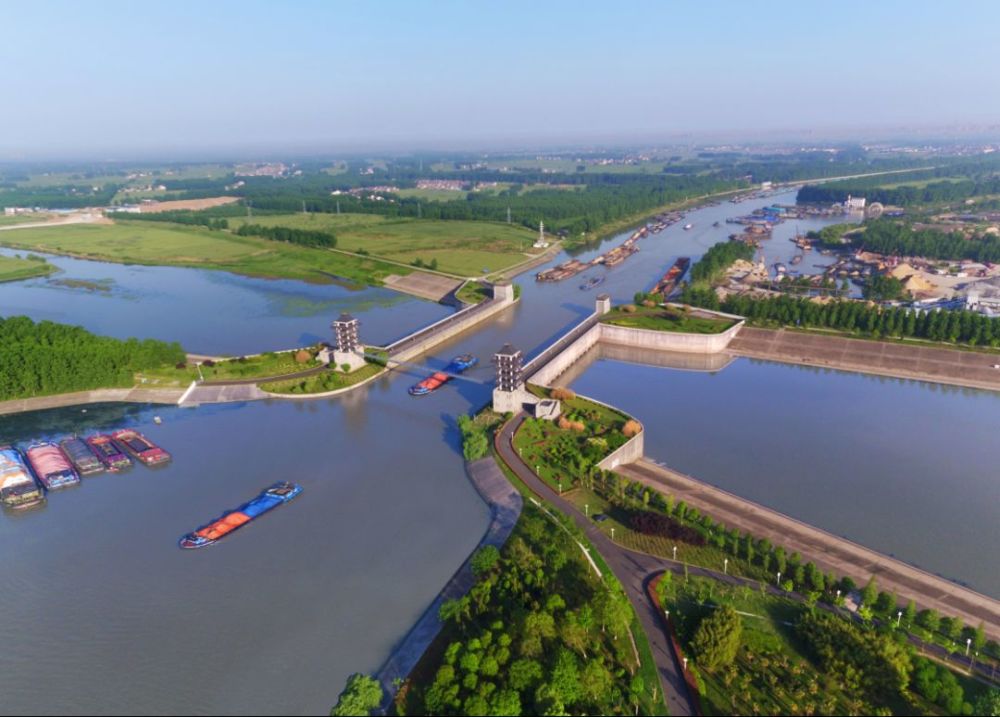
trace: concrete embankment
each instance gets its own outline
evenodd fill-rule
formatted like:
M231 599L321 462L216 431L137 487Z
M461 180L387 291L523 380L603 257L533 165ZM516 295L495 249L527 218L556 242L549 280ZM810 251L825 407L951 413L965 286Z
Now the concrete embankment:
M404 680L416 665L426 650L440 632L442 625L439 615L440 606L448 600L459 598L466 594L476 582L472 572L470 555L423 614L376 675L382 686L386 697L383 706L388 708L396 692L395 680ZM498 548L505 543L517 522L523 505L522 497L503 474L491 456L467 464L467 475L491 511L491 521L477 549L490 544Z
M840 369L857 372L983 389L1000 391L1000 370L992 367L1000 363L1000 355L910 344L820 335L785 329L778 330L744 327L728 346L727 351L734 355L812 366Z
M960 617L968 625L976 626L981 620L989 637L1000 640L1000 601L969 589L905 563L765 507L644 459L617 469L622 475L666 494L670 494L726 525L801 554L806 561L812 561L822 570L849 577L863 585L875 574L880 590L896 592L902 601L913 598L920 608L936 609L940 614Z
M78 405L113 402L153 403L160 404L176 404L185 392L185 388L158 389L140 388L123 388L121 389L102 389L61 394L50 396L11 400L0 402L0 415L4 415Z

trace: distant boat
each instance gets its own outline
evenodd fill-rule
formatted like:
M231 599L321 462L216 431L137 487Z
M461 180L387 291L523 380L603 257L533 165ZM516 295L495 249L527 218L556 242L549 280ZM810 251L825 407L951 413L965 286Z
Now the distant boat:
M429 377L410 387L409 394L413 396L422 396L430 394L451 380L453 374L460 374L478 363L478 358L470 354L464 354L454 358L442 371L436 372Z
M692 223L688 223L682 228L685 230L689 230L693 228L693 224Z
M227 512L214 521L182 537L179 541L179 547L186 549L195 549L212 545L225 536L279 506L289 502L298 496L302 491L302 487L297 484L282 481L274 484L260 493L257 497L234 510Z
M589 290L599 285L605 281L605 277L602 276L598 277L593 277L579 287L582 290Z

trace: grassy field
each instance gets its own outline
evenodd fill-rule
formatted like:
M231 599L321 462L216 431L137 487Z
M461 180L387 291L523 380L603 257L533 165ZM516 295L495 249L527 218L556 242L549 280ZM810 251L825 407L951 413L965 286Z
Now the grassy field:
M456 294L457 298L464 302L472 304L477 304L492 297L492 290L478 282L466 282L459 290Z
M461 190L434 189L414 188L400 189L397 193L400 197L407 198L413 198L425 201L450 201L458 199L464 199L467 193Z
M16 257L0 256L0 282L15 281L47 275L56 271L56 267L43 260L28 259Z
M375 376L386 370L383 366L374 363L370 363L346 375L338 370L331 370L303 379L293 379L261 384L260 388L268 392L301 395L324 393L349 387Z
M37 213L8 216L6 215L0 215L0 226L10 226L24 223L43 222L52 218L49 213Z
M362 259L328 251L272 241L256 237L241 237L225 232L213 232L199 227L120 221L112 225L92 225L82 224L9 230L0 233L0 245L122 263L183 266L223 270L251 276L298 279L315 282L329 282L333 277L342 277L355 282L378 284L385 275L406 273L406 269L385 264L374 259Z
M641 308L632 314L618 307L602 319L603 323L625 327L660 331L703 334L712 334L724 332L735 323L731 320L692 315L672 307L650 309Z
M487 222L398 219L366 214L310 214L263 215L229 220L233 230L243 223L332 231L337 236L337 249L355 252L366 252L370 255L408 264L418 259L427 264L436 259L438 270L464 277L501 270L523 261L535 238L534 233L521 226Z
M224 361L202 363L200 368L193 363L188 363L182 368L170 367L144 372L138 377L140 384L176 385L187 386L192 380L204 379L209 381L216 380L275 377L302 371L319 366L319 362L310 354L308 361L300 362L296 360L296 352L273 352L251 357L242 357Z

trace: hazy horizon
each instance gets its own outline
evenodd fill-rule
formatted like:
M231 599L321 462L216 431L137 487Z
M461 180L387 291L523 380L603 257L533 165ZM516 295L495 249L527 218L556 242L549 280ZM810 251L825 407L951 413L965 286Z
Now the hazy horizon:
M995 138L1000 136L1000 97L990 91L1000 62L990 52L1000 5L977 1L945 7L846 1L833 12L786 2L757 6L734 2L708 5L638 2L607 6L564 2L491 5L303 2L288 6L256 2L138 6L113 1L94 8L57 1L9 8L0 60L15 70L6 77L7 110L0 115L0 160L42 160L60 157L118 159L354 151L493 150L560 145L627 146L718 141L840 141L902 138Z

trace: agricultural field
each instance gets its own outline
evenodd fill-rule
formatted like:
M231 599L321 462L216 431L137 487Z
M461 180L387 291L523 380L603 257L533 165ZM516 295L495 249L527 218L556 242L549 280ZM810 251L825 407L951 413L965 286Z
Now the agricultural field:
M0 282L15 281L47 275L56 271L56 267L50 264L40 257L36 259L5 256L0 256Z
M120 263L181 266L222 270L250 276L297 279L321 283L341 278L360 284L378 284L384 276L407 271L378 261L254 237L243 237L199 227L122 220L110 225L79 224L11 230L0 233L0 244L16 248L41 251Z
M406 264L420 260L426 267L436 261L436 270L462 277L467 277L503 270L524 260L536 237L529 229L513 224L465 221L439 221L395 218L365 214L309 214L256 215L249 219L241 218L228 220L233 230L245 223L325 231L330 231L336 236L338 250L363 253Z

